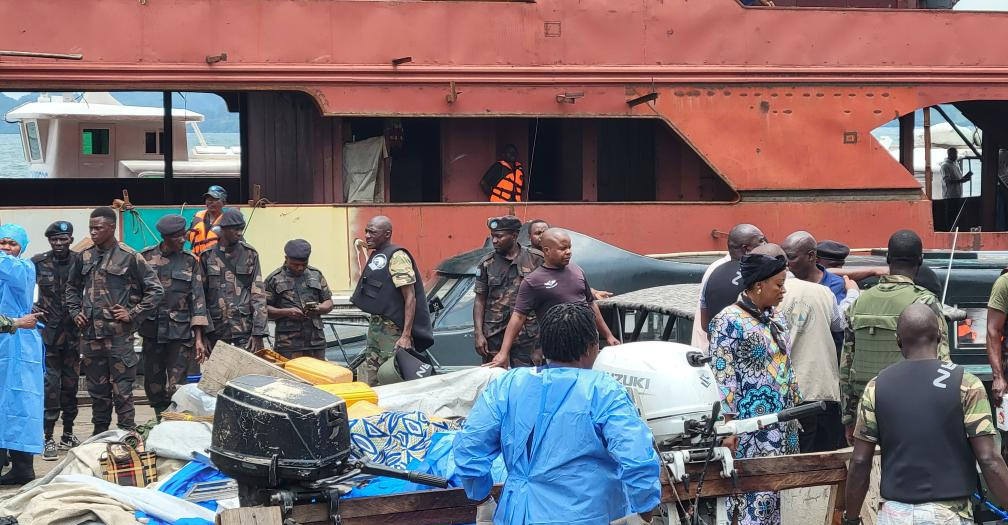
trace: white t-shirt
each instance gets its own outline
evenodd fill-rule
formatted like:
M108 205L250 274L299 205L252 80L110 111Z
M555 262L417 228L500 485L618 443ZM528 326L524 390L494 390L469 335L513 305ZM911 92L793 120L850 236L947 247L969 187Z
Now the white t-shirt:
M840 401L838 362L835 345L831 331L842 331L846 322L830 289L822 285L805 281L789 275L785 283L785 293L780 309L788 324L791 341L791 361L802 396L807 401Z
M703 299L704 289L711 273L719 266L731 260L730 255L727 255L715 261L706 269L701 281L700 294L695 312L691 341L691 346L707 352L709 341L706 332L701 326L701 303Z

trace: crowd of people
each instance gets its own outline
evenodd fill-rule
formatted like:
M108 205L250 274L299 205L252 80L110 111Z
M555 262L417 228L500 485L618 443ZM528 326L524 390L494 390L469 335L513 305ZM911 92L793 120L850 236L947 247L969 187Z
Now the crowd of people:
M750 418L813 402L825 403L826 412L723 440L739 459L853 448L844 524L857 524L875 446L882 446L882 507L879 524L929 523L913 516L929 516L937 523L969 523L978 462L993 494L1008 501L1008 468L995 444L991 404L978 379L950 362L946 322L934 291L937 278L923 264L923 242L913 231L899 230L890 236L885 268L845 268L849 248L835 241L820 241L800 230L773 245L757 226L740 223L727 234L727 255L707 268L701 284L692 344L707 353L720 390L724 418ZM133 345L136 332L143 338L144 389L159 418L175 392L219 340L254 352L262 349L269 319L275 322L274 350L285 357L325 357L321 316L333 310L332 294L321 271L309 265L311 245L301 238L286 242L284 264L262 280L258 251L243 240L244 215L226 206L226 192L215 185L204 195L206 206L189 225L181 215L167 214L156 223L161 242L138 253L116 239L117 211L95 208L89 219L90 246L73 252L74 225L57 220L44 232L51 249L26 261L20 256L29 241L23 228L10 224L0 226L0 328L14 337L0 337L0 447L11 466L0 484L21 484L33 479L32 454L55 460L58 451L80 444L74 433L78 376L84 371L96 435L111 428L113 408L119 429L136 427L132 393L139 360ZM513 369L483 391L454 446L456 470L470 498L481 500L489 494L492 458L503 455L509 474L498 513L503 524L548 521L605 522L626 516L648 522L659 502L659 463L650 434L625 390L612 377L590 370L602 345L618 346L595 301L610 294L593 289L584 271L573 262L570 235L539 220L528 223L529 247L517 242L523 222L512 215L487 221L493 251L478 262L474 306L474 350L487 366ZM430 375L433 331L418 267L408 250L393 243L392 220L377 215L365 227L365 244L371 252L350 301L371 316L358 379L371 385ZM1008 309L1008 274L997 281L991 296L988 337L996 401L1006 392L999 342ZM779 493L749 492L728 499L734 524L775 525L781 522ZM579 478L596 496L575 495L563 487ZM862 291L856 281L878 277L878 284ZM63 427L57 442L54 428L62 415Z

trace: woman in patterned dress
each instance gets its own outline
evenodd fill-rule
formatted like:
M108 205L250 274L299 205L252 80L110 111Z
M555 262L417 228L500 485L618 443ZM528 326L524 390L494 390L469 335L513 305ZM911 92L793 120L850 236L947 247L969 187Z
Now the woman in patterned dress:
M722 412L727 419L756 417L795 406L800 402L800 395L789 357L789 339L784 318L775 308L783 300L786 262L780 247L768 244L758 248L741 260L741 273L745 288L736 303L724 309L711 320L709 327L711 364L720 387L722 399ZM745 434L726 440L725 446L734 447L736 459L786 455L799 453L797 421L770 425L759 432ZM728 519L737 514L739 525L779 525L781 521L780 498L778 492L750 492L728 500Z

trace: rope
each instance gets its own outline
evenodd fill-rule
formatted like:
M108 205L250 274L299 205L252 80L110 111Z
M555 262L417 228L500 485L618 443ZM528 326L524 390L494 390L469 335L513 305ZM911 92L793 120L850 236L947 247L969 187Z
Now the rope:
M528 172L525 182L525 187L523 190L524 205L522 214L524 219L528 220L527 208L529 203L529 198L531 195L531 186L533 170L534 157L536 148L539 122L539 117L536 117L532 146L529 158Z

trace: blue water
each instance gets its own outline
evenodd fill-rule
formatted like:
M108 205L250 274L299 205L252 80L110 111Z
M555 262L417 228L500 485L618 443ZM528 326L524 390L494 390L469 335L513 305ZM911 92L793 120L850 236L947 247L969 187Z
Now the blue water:
M32 176L25 158L20 134L0 134L0 178L31 178ZM240 133L203 133L208 145L229 146L240 146ZM187 138L190 148L198 143L196 136L190 133Z

